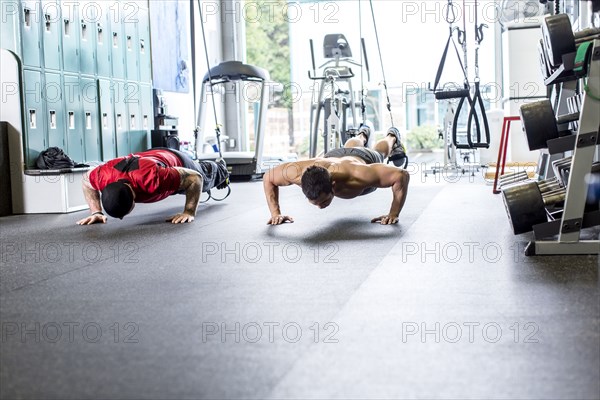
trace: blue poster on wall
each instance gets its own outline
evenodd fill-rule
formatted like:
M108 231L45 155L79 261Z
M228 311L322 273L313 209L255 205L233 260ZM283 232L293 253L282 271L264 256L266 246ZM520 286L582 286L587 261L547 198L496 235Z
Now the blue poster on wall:
M153 81L155 88L167 91L189 93L189 53L188 49L189 1L178 0L176 1L149 1L151 29L152 57Z

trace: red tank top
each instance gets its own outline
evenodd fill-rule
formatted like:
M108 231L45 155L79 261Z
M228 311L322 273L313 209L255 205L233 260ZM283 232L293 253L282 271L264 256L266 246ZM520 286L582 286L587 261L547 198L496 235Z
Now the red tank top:
M146 203L157 202L177 192L180 186L180 176L178 171L171 167L183 167L181 160L173 153L167 150L154 149L111 160L91 171L89 176L91 186L95 189L101 191L109 184L122 179L129 181L135 194L135 202Z

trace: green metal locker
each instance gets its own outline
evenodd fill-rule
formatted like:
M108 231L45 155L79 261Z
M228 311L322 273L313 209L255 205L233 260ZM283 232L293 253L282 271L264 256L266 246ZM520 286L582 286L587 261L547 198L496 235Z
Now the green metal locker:
M151 85L140 84L140 89L141 116L141 128L146 131L149 136L154 127L153 97L152 87Z
M75 75L70 75L64 74L64 95L65 107L66 125L67 147L66 152L75 162L83 162L84 158L84 147L83 134L84 128L82 102L81 99L81 85L79 76Z
M97 46L96 50L97 66L97 75L104 77L110 77L112 69L111 66L112 52L110 23L108 3L103 1L98 4L101 6L101 12L96 23L96 28Z
M141 106L141 101L140 84L137 82L132 82L128 81L125 85L125 98L128 109L127 120L129 133L130 151L132 153L147 150L147 132L142 129Z
M122 24L121 25L120 14L118 11L116 16L120 18L115 18L115 14L113 11L113 5L110 6L111 11L109 14L110 21L111 39L112 74L113 78L120 79L125 79L125 56L124 43L125 43Z
M79 72L80 68L79 42L80 22L78 18L78 2L72 1L62 1L61 4L62 34L63 56L63 67L64 71L75 72Z
M139 23L131 21L125 22L124 20L125 46L126 73L128 81L139 81L139 61L140 57L139 50L139 41L137 29Z
M96 73L96 50L97 34L96 23L102 11L100 6L97 1L80 1L79 4L80 53L80 71L82 74L93 75Z
M116 144L117 156L125 156L129 154L128 116L127 118L128 108L125 97L125 82L121 81L113 81L112 88L114 107L115 134L116 138Z
M148 10L144 8L140 8L139 12L138 27L139 43L138 47L139 53L139 67L140 81L144 83L150 83L152 78L151 59L150 33L149 20L149 14Z
M90 78L81 78L81 96L82 100L84 147L85 153L84 162L101 161L100 146L100 120L99 116L100 104L98 96L97 80Z
M115 119L113 111L113 98L111 90L111 84L109 80L105 79L98 79L99 112L100 124L100 134L102 145L102 161L107 161L116 157L115 128Z
M24 66L41 67L40 52L40 28L40 5L39 1L29 0L22 0L21 7L21 27L22 49L22 59Z
M22 54L21 52L19 28L20 8L18 0L8 0L4 1L0 1L0 14L2 17L2 22L0 25L0 47L11 51L18 55Z
M44 1L42 4L42 26L44 65L46 69L60 70L61 68L62 51L61 46L61 17L59 4L55 1Z
M42 121L47 124L48 138L48 147L59 147L67 152L65 136L65 131L66 117L64 107L64 95L61 75L57 73L45 73L45 80L42 92L42 98L46 104L46 113L45 117Z
M25 128L26 136L24 144L25 149L26 165L30 167L34 166L36 159L41 151L47 148L47 133L44 115L44 104L42 98L42 87L41 72L29 70L24 70L23 74L24 80L25 120Z

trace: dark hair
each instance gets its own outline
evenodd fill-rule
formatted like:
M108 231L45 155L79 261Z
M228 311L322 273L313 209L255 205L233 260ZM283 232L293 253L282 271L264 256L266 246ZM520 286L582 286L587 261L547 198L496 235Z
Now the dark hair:
M102 190L101 199L103 207L107 214L114 218L118 218L121 219L130 212L134 202L134 197L131 188L126 185L128 182L120 180L121 181L114 182L108 185Z
M333 190L331 176L328 170L322 167L316 166L311 166L303 173L301 180L301 185L304 195L310 200L315 200L323 193L330 194Z

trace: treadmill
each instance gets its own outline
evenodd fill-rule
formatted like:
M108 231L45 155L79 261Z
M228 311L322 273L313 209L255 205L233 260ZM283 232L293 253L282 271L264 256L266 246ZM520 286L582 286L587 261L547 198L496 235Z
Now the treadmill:
M259 114L257 120L255 136L255 151L222 151L223 157L227 164L228 169L232 177L238 177L255 178L260 177L269 169L287 161L294 161L281 157L267 157L263 156L264 130L268 105L266 96L265 83L271 79L267 70L237 61L226 61L210 69L210 73L206 73L202 81L201 95L200 99L205 99L207 85L214 86L228 82L243 81L261 82ZM204 126L207 113L205 109L206 104L200 101L197 116L197 125L201 131ZM216 160L219 156L217 152L212 153L197 153L197 159L202 160ZM196 143L196 150L199 144Z

